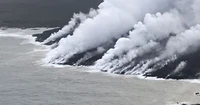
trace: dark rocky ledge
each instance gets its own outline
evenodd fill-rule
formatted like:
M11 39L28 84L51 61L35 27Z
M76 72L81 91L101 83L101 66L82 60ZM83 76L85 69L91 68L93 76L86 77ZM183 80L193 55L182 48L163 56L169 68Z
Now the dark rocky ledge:
M55 32L57 32L62 28L55 28L55 29L44 31L44 32L40 34L35 34L31 36L36 37L36 40L35 41L39 42L43 42L45 40L49 37L50 37L51 34ZM49 44L48 43L48 45L49 45Z
M199 61L200 63L200 48L197 48L199 49L194 52L193 52L183 55L179 57L178 58L178 59L159 69L154 72L147 74L147 76L151 76L160 78L173 79L199 79L200 75L200 66ZM174 74L171 74L176 68L181 61L183 61L187 62L186 66L179 72Z
M179 104L182 105L200 105L200 104Z

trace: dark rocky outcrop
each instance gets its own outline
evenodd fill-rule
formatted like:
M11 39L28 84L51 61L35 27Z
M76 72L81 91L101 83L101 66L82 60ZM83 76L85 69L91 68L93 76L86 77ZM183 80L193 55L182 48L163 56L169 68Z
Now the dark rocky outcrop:
M31 36L36 37L36 41L38 42L42 42L48 38L48 36L49 38L51 34L55 32L57 32L62 28L55 28L55 29L44 31L44 32L40 34L35 34ZM47 44L47 45L51 45L49 44L51 43Z
M165 66L159 69L154 72L147 74L147 76L151 76L160 78L173 79L198 79L200 76L200 48L194 52L183 55L179 57L178 58L178 59L172 62L171 62ZM187 63L186 65L181 71L171 75L168 74L171 74L173 72L181 61L186 61Z

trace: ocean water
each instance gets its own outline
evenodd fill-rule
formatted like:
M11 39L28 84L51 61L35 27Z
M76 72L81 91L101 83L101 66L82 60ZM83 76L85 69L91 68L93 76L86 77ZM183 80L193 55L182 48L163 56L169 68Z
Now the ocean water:
M28 34L30 30L23 31L15 30L11 30L1 30L0 41L0 105L170 105L174 103L181 102L200 103L200 97L194 95L194 93L200 91L199 88L200 84L196 83L184 82L172 80L148 80L136 78L135 77L123 76L111 75L100 73L85 67L63 67L61 68L49 66L45 66L41 61L45 56L46 52L46 48L37 44L29 43L32 41ZM35 30L29 33L33 33Z
M0 0L0 26L7 27L20 27L24 28L31 27L56 27L66 25L74 13L79 13L80 11L84 12L88 12L91 7L93 8L97 8L98 4L104 0L86 0L82 1L78 0L56 0L58 1L52 0Z

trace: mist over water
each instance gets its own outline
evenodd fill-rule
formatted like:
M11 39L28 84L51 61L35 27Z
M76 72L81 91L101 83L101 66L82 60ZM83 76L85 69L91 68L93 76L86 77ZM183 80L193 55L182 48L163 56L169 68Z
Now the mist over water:
M55 43L53 48L47 55L44 61L48 63L58 64L83 65L87 64L86 62L96 68L103 71L120 74L147 75L154 75L155 71L163 71L163 76L156 74L155 75L164 78L173 77L172 74L177 76L174 78L198 78L199 71L195 69L194 73L189 76L185 73L179 73L182 71L190 72L184 68L188 68L187 63L187 59L180 61L181 57L198 51L200 38L200 13L199 15L200 7L198 6L200 3L198 0L144 0L142 2L138 0L104 0L98 7L98 9L93 9L87 14L79 13L74 15L68 25L64 26L61 30L56 33L54 33L44 41L44 44L58 39L59 37L58 43ZM168 68L168 65L175 62L172 68ZM180 62L185 62L184 67L179 67L182 63ZM169 70L164 71L165 67ZM176 68L181 68L180 70L176 70ZM179 72L172 73L176 71Z

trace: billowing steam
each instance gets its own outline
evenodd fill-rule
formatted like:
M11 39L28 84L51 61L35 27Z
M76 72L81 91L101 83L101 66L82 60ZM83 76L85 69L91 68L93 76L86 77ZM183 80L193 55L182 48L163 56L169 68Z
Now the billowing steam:
M47 43L61 37L64 37L58 42L58 46L50 51L47 55L45 61L49 63L63 64L71 60L77 58L72 62L77 65L92 59L96 61L93 65L100 70L110 72L124 74L147 74L153 71L160 69L171 62L186 54L196 51L199 46L200 48L200 1L198 0L104 0L99 6L97 10L92 9L88 14L79 13L74 15L70 22L61 30L53 34L43 42ZM186 62L181 61L172 74L179 72L186 66ZM113 43L108 47L109 43ZM66 37L62 36L66 35Z
M93 9L92 8L88 14L81 13L81 12L77 14L74 14L73 18L71 18L71 21L69 21L68 25L64 26L62 29L55 33L54 33L48 38L43 42L45 44L51 42L49 41L54 41L55 39L63 37L65 35L70 33L70 31L73 31L77 26L78 28L78 24L84 22L87 18L91 18L96 16L98 14L96 10Z

